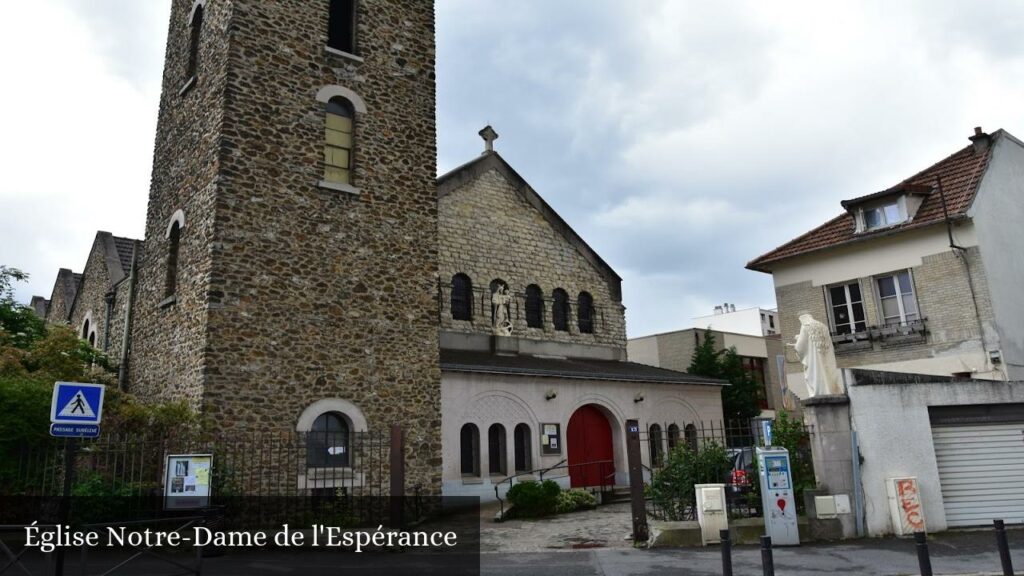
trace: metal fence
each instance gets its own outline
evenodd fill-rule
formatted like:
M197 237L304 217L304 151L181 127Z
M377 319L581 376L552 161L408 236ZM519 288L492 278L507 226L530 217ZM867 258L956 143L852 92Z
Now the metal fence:
M649 517L662 520L696 520L694 483L725 483L728 513L731 518L759 517L763 515L756 459L755 447L761 445L760 418L744 421L675 423L651 423L640 431L640 442L645 463L646 505ZM797 492L797 507L800 512L804 507L801 495L804 487L813 487L814 480L809 437L814 431L805 426L802 440L790 453Z

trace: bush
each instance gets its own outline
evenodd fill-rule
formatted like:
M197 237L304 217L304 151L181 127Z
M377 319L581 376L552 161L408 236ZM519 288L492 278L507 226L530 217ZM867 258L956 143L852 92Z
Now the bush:
M514 506L516 516L523 517L539 517L556 513L558 501L561 489L554 481L546 480L542 482L532 481L524 481L514 485L507 493L508 500Z
M666 520L684 520L691 519L695 504L695 485L700 484L725 482L732 466L731 461L724 447L714 442L708 442L698 451L694 451L687 445L678 446L670 452L664 467L653 475L650 483L646 488L648 497L663 511Z
M558 494L556 505L556 513L561 514L583 509L590 509L596 507L597 501L593 494L587 491L580 489L572 489L567 491L563 491Z

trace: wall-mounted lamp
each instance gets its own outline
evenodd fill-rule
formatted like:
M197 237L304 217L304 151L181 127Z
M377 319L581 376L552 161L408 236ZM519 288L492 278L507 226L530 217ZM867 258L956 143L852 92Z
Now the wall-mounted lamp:
M545 397L545 399L549 401L557 397L557 393L554 389L550 389L546 392Z
M642 393L637 393L633 399L634 403L644 402L644 397Z

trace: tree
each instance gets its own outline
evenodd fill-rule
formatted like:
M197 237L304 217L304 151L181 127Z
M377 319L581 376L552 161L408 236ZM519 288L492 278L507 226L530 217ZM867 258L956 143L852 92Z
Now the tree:
M35 311L28 307L17 303L14 298L13 286L15 282L23 281L28 279L28 275L19 269L0 265L0 347L12 346L21 349L28 349L32 343L44 336L46 332L44 321L36 315Z
M688 372L697 375L726 380L731 384L722 390L723 414L727 420L746 420L756 417L760 412L758 384L744 367L742 360L734 347L718 351L714 335L709 328L704 331L703 338L696 344Z

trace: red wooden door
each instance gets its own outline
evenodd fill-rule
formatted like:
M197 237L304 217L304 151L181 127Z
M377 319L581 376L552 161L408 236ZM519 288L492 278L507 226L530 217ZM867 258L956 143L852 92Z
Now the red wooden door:
M604 414L594 405L585 405L577 410L570 418L567 431L567 445L570 480L572 487L597 486L602 485L602 478L614 472L612 437L610 424ZM607 482L613 482L612 478Z

